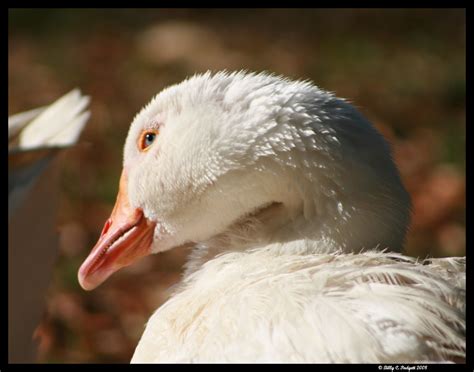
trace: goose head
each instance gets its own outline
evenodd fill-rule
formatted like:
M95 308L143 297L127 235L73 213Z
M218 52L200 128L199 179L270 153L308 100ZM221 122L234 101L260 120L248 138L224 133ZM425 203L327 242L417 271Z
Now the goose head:
M146 255L164 251L194 242L198 251L218 247L217 251L253 248L276 242L311 239L317 252L344 251L351 252L378 247L401 250L409 219L410 200L391 156L390 147L379 132L349 103L307 82L292 81L282 77L266 74L220 72L197 75L164 90L139 112L132 122L124 148L123 168L116 205L96 245L79 270L79 281L84 289L93 289L114 272Z

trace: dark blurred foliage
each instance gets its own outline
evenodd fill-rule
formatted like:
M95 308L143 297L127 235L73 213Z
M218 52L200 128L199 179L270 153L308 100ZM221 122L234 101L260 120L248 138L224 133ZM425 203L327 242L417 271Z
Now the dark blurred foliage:
M48 104L76 86L92 97L92 117L82 136L81 144L68 151L62 164L62 199L60 209L60 253L47 300L47 311L36 335L40 341L39 362L128 362L150 315L166 298L168 288L178 280L187 251L173 251L147 258L115 275L93 292L85 292L79 287L76 277L78 268L97 239L114 203L121 167L123 143L130 123L136 113L149 99L163 88L197 72L224 69L268 70L294 78L310 79L320 86L352 101L383 133L393 145L395 158L413 200L413 223L407 239L406 252L419 257L465 255L465 41L465 11L453 9L397 10L314 10L280 9L274 10L150 9L102 10L75 9L25 10L9 10L9 114Z

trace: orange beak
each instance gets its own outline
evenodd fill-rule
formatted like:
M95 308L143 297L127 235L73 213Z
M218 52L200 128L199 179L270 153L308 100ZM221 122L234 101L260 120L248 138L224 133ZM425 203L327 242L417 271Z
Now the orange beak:
M87 258L81 266L78 275L79 282L82 287L87 290L93 289L103 282L113 273L121 268L129 265L138 259L151 253L151 245L153 241L154 229L156 224L146 219L141 209L135 209L130 206L127 189L127 175L125 171L121 175L119 190L115 206L110 217L105 224L100 237L98 241Z

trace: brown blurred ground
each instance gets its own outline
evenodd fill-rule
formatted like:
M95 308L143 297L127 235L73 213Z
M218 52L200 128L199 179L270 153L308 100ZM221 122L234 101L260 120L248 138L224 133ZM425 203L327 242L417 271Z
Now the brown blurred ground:
M320 86L350 100L365 113L393 144L395 157L405 183L413 198L413 221L407 242L406 252L419 257L465 255L465 12L461 10L202 10L9 10L9 114L47 104L76 86L92 97L92 117L82 136L82 144L68 152L63 160L59 232L61 249L47 301L47 312L36 334L41 341L38 362L128 362L149 316L166 299L166 290L177 281L187 252L175 251L151 257L115 275L94 292L84 292L77 283L76 275L79 266L95 242L114 202L121 168L122 147L129 125L135 114L150 98L166 86L180 81L188 75L210 69L233 69L267 70L297 78L310 79Z

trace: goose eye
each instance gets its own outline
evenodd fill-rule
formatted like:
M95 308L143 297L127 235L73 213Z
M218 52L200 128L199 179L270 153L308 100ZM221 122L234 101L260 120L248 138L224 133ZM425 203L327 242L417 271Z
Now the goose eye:
M158 133L158 131L154 130L147 130L142 133L139 140L138 146L141 151L145 151L149 148L148 147L152 145L155 140Z

